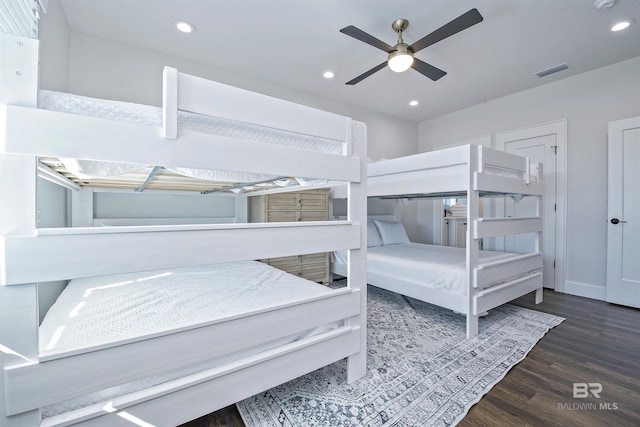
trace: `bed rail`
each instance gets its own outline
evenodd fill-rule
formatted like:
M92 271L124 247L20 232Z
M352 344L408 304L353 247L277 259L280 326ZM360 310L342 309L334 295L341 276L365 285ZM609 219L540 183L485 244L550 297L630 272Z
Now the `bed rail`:
M484 146L478 145L478 171L483 172L487 169L492 167L518 173L522 177L528 180L530 172L529 166L530 164L529 160L525 157L515 155L502 151L489 148Z
M360 244L360 224L348 221L310 222L294 223L265 223L161 226L42 229L34 236L8 236L3 239L4 255L0 262L0 283L4 285L61 280L72 278L190 266L242 260L305 254L357 248ZM69 262L69 254L73 255L74 263Z
M473 238L478 239L489 237L503 236L517 234L521 234L541 231L543 226L543 221L541 217L508 217L506 218L478 218L475 222Z
M39 362L29 363L5 368L4 375L5 388L11 392L5 394L5 406L7 414L11 415L87 394L113 386L133 381L242 351L250 347L256 347L355 315L359 312L359 292L345 289L334 294L299 303L259 311L236 318L230 318L201 325L196 328L168 331L159 336L138 337L127 342L118 342L106 347L92 348L41 357ZM137 366L136 370L126 369L131 366Z
M177 111L181 110L264 126L322 138L340 141L347 143L351 128L351 119L346 117L276 98L179 72L175 68L165 67L163 74L163 82L164 126L167 137L177 137Z
M506 194L535 195L539 195L543 194L542 182L528 182L528 178L515 178L482 172L476 172L474 175L474 189L483 192L490 192ZM529 175L525 173L525 177L529 177Z
M488 288L479 292L473 299L473 313L477 315L533 291L541 290L543 284L542 280L543 276L542 272L535 272L535 273L509 281L505 283ZM537 303L542 301L535 301Z
M541 180L541 165L532 165L529 159L483 146L471 144L368 164L368 195L371 197L408 195L410 197L421 197L433 194L444 197L449 193L464 197L461 192L476 191L480 193L502 195L506 194L541 195L543 191Z
M469 161L469 153L471 145L455 147L445 150L440 150L429 152L393 159L386 160L368 164L368 178L372 177L432 169L444 168L459 165L466 165Z
M520 255L510 258L489 263L481 264L474 269L474 274L473 287L483 289L493 284L506 281L508 279L518 275L538 269L542 268L543 256L540 252Z
M223 136L197 133L187 133L174 140L164 138L157 127L115 122L111 120L10 105L0 105L0 153L40 156L78 158L89 160L124 162L202 169L240 171L275 175L297 176L355 182L359 181L359 162L358 158L319 152L314 153L314 162L309 162L309 151ZM82 143L91 139L91 144ZM196 157L191 153L200 153Z
M94 405L73 413L45 419L40 427L61 427L73 425L80 422L86 427L130 427L134 424L143 425L179 425L191 420L185 410L176 411L172 408L189 408L190 412L204 414L209 413L211 407L223 408L245 398L280 384L333 362L336 354L346 356L358 351L357 345L359 330L343 327L268 351L166 383L129 395L114 398L106 405Z

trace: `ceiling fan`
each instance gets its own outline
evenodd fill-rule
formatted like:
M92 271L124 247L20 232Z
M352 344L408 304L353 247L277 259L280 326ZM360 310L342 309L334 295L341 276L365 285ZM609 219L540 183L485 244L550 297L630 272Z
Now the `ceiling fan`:
M343 33L384 51L388 53L388 60L382 63L351 80L345 84L354 85L388 65L393 71L402 72L412 68L427 77L435 81L446 75L446 72L415 57L414 54L425 48L476 24L483 20L482 15L474 8L454 19L411 45L406 44L402 38L402 34L410 24L407 19L398 19L392 23L392 28L398 35L397 43L392 46L353 26L347 26L339 31Z

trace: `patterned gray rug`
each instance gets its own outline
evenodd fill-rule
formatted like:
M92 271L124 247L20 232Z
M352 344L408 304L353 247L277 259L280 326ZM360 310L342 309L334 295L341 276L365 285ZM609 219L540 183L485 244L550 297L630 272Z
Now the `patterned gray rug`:
M523 359L545 333L565 320L559 317L507 304L493 310L480 319L478 336L470 340L465 339L465 317L448 310L373 287L368 287L368 374L352 384L346 384L346 364L344 360L323 368L240 402L237 406L246 425L266 427L331 426L453 426L461 420L472 406L516 364Z

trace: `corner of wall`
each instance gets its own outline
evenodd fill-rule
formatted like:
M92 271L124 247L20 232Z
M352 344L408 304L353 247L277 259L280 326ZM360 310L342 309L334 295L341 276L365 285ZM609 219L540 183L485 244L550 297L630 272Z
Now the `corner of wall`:
M60 0L50 0L47 12L42 14L39 22L40 54L40 87L44 89L63 91L68 91L69 83L69 62L70 40L70 30L64 10Z

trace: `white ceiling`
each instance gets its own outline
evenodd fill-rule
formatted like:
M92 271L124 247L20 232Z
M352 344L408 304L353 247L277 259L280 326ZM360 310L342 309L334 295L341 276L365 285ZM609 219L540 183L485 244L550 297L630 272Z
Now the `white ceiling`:
M423 120L640 55L640 0L617 0L614 7L597 11L592 0L241 0L62 0L70 29L208 64L221 69L348 104L415 121ZM396 18L407 18L411 24L404 34L404 41L410 44L474 7L483 15L484 21L417 53L416 57L446 71L446 77L434 82L413 70L398 74L385 68L354 86L347 86L346 82L384 61L387 53L338 32L344 26L353 25L391 45L395 44L396 36L390 25ZM543 78L536 77L534 73L564 62L571 66L568 70ZM196 32L189 35L178 33L172 24L179 19L195 24ZM617 20L630 18L637 22L625 31L614 33L609 29ZM335 79L327 80L321 76L325 70L334 71ZM416 107L409 107L408 102L414 99L421 103Z

